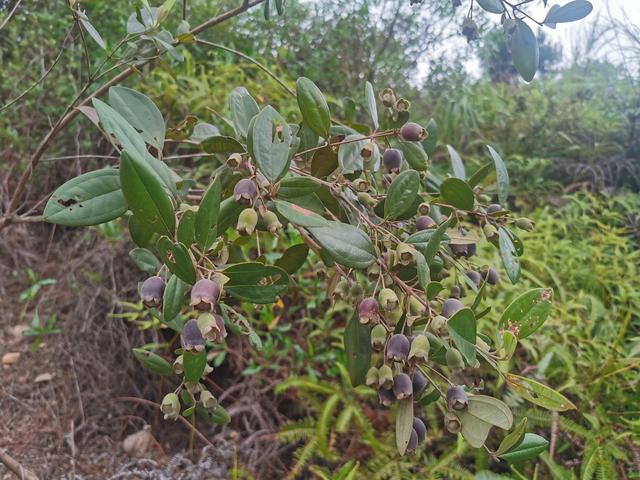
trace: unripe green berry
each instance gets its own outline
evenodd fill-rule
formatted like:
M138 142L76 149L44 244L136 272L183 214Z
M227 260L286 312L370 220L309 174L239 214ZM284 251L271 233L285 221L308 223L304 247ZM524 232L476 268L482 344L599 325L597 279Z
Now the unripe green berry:
M390 88L386 87L379 95L381 100L384 106L390 108L394 106L396 102L396 99L394 91Z
M377 368L376 367L372 367L367 371L366 378L366 385L370 387L374 387L377 388L379 383L379 372Z
M238 222L236 228L239 233L244 236L250 236L254 231L258 221L258 214L254 209L250 208L245 208L240 214L238 218Z
M282 225L278 217L274 212L267 210L262 216L268 231L272 234L276 235L275 234L282 229Z
M396 249L395 255L396 257L396 262L404 266L407 266L415 262L416 257L417 253L414 247L407 243L399 243Z
M382 350L386 342L387 336L387 332L384 326L380 324L373 326L371 333L371 342L373 349L378 351Z
M516 219L515 223L517 227L528 232L530 232L534 230L534 222L531 220L527 218L523 217Z
M214 395L207 390L200 391L200 401L204 408L210 411L215 410L218 406L218 402Z
M178 396L173 392L165 395L163 399L160 407L161 411L164 415L164 419L169 419L176 420L180 413L180 402Z
M430 348L430 344L428 339L426 335L419 334L412 339L408 359L418 362L426 362L428 357Z
M399 302L396 292L389 288L384 288L379 291L378 298L379 303L383 310L388 311L392 311L398 308Z
M382 388L387 389L391 389L393 385L393 373L391 368L389 365L383 364L378 371L378 385Z
M458 350L454 348L450 348L446 353L445 358L446 358L447 366L451 369L459 369L464 367L464 361L462 355Z

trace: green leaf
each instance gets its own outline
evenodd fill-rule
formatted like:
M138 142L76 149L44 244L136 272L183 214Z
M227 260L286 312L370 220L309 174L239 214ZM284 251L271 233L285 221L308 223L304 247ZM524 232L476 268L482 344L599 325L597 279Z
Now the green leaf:
M479 168L474 173L467 182L469 186L473 189L474 187L478 185L490 174L494 167L494 162L488 162Z
M468 308L463 308L455 313L447 322L447 328L454 342L470 366L474 365L476 361L476 351L475 347L477 331L476 320L472 310Z
M294 245L288 248L283 254L275 263L276 266L281 268L290 274L293 274L301 268L308 256L309 248L305 243Z
M515 299L507 308L502 315L499 321L498 328L503 330L507 329L514 333L520 339L527 337L537 330L546 320L551 310L553 293L552 289L546 288L536 288L522 294Z
M413 398L409 398L398 401L398 408L396 414L396 424L395 428L396 432L396 446L400 455L404 455L406 451L411 435L413 428L414 411L413 410Z
M119 217L127 211L127 202L121 190L119 173L117 169L106 168L83 174L68 181L56 189L46 204L44 211L44 218L46 222L70 226L88 226L107 222Z
M500 254L507 274L512 283L516 283L520 274L520 263L515 246L514 245L511 237L507 231L501 226L498 230L498 237Z
M135 358L140 361L144 368L154 373L156 373L162 376L169 376L174 375L174 371L170 363L160 356L153 352L140 348L133 348L132 351Z
M231 92L229 99L229 104L232 116L233 125L237 136L241 138L246 138L248 133L249 125L252 118L259 113L259 106L249 93L245 87L237 87Z
M469 395L469 405L467 411L456 413L462 424L461 433L473 448L480 448L484 443L492 426L497 426L500 428L507 430L511 428L513 421L513 417L511 412L507 405L503 402L495 398L482 395Z
M230 279L224 286L225 291L236 298L254 303L263 304L273 303L281 293L282 294L288 289L289 277L286 271L279 267L266 265L256 262L248 262L232 265L221 272Z
M145 248L134 248L129 252L129 256L140 270L151 275L155 275L158 271L162 265L161 263L151 251Z
M506 206L509 192L509 176L505 165L500 155L489 145L486 145L493 159L495 166L497 180L498 192L499 203Z
M428 265L424 256L421 252L417 252L416 259L416 264L419 283L422 289L425 291L427 290L431 281L430 270Z
M239 215L245 207L245 205L239 203L232 197L227 198L221 202L217 225L217 233L221 235L230 227L236 224Z
M347 142L340 145L338 151L338 164L345 174L363 170L363 159L361 152L367 142L367 138L360 134L351 134L346 136L343 142Z
M546 439L536 434L530 433L526 433L523 437L520 443L507 452L497 455L502 459L510 463L520 462L534 458L548 449L549 443Z
M458 178L465 181L466 175L465 167L462 160L460 156L456 150L452 146L447 144L446 146L450 156L451 160L454 177Z
M193 285L196 280L196 272L193 262L185 245L181 243L172 243L168 237L162 236L157 243L157 249L163 261L170 271L188 284Z
M219 405L212 411L205 409L199 402L196 406L196 410L197 418L202 418L212 424L224 425L229 423L231 418L227 411L223 407Z
M502 14L505 10L504 6L500 0L476 0L479 6L489 13Z
M183 360L184 376L186 381L192 383L197 383L204 373L206 366L206 351L196 352L186 351L183 354Z
M365 88L365 94L367 102L367 106L373 123L374 129L375 130L379 129L379 124L377 107L375 95L373 87L371 83L367 80Z
M428 164L428 156L423 147L419 142L408 142L402 141L397 143L399 148L402 152L404 158L410 167L419 171L426 171Z
M560 23L566 23L580 20L590 14L593 9L591 2L584 0L573 0L562 6L554 5L548 12L543 22L544 24L555 28L555 24Z
M311 164L311 174L317 178L325 178L334 171L335 171L338 166L338 156L334 150L330 147L325 147L314 152Z
M209 186L203 196L196 215L195 226L195 237L197 245L200 247L201 251L206 252L212 245L219 234L224 232L218 229L218 219L220 214L221 202L221 177L217 176Z
M527 422L527 418L525 416L511 433L505 436L495 453L499 456L504 453L508 451L513 447L520 443L524 436Z
M394 179L389 187L384 207L384 214L385 218L395 219L402 215L414 202L415 197L419 191L420 183L420 178L418 172L414 170L405 170Z
M530 82L534 78L539 62L539 48L535 35L529 26L522 19L516 19L514 30L511 35L511 49L514 65L521 76L525 81Z
M288 169L290 161L289 154L289 149L291 142L291 136L290 129L284 118L271 106L267 106L255 117L249 130L247 141L251 153L259 169L270 183L274 183L282 177Z
M179 221L177 229L177 240L185 245L185 246L190 247L194 243L195 235L195 231L196 213L192 210L186 210L182 215Z
M474 195L472 190L464 180L452 177L444 180L440 187L440 194L445 203L462 210L473 210L474 206Z
M505 379L510 387L521 396L530 402L552 411L565 411L577 408L574 404L560 393L543 384L528 378L513 374L507 373Z
M114 86L109 89L109 104L133 127L140 132L144 141L153 146L158 150L162 150L165 138L165 124L164 119L160 111L150 98L141 93L129 88L118 86Z
M245 149L234 137L215 135L217 136L210 136L203 139L200 143L201 149L205 152L211 154L245 153Z
M104 40L99 33L91 23L85 13L80 11L76 11L78 18L83 26L87 32L102 49L106 50L106 44Z
M425 128L427 130L428 134L427 138L422 141L422 145L425 151L429 157L433 155L435 151L437 146L438 134L438 127L436 122L432 117L427 124Z
M304 227L320 227L328 225L329 221L317 214L305 208L295 204L281 200L276 200L275 203L277 211L289 221L297 225Z
M136 215L141 224L150 230L160 234L164 234L173 237L175 229L175 216L172 203L165 191L157 175L149 163L141 158L136 154L124 150L121 155L120 180L122 191L132 212Z
M328 105L322 93L312 80L304 77L299 77L296 83L296 93L298 105L303 117L304 123L319 136L325 139L329 137L329 129L331 125L331 118Z
M424 231L415 233L407 238L406 242L415 245L416 249L422 252L428 264L430 264L439 250L441 243L452 220L452 216L440 225L435 231Z
M154 234L154 233L142 225L135 215L130 215L128 219L128 227L130 235L134 243L138 246L144 248L148 246Z
M335 261L345 266L359 269L363 269L375 262L376 258L374 248L369 237L359 229L351 225L338 222L327 222L327 226L313 227L307 227L308 229L318 242L329 254Z
M444 287L440 282L434 281L430 281L425 290L426 295L428 300L433 300L436 298L437 294L441 292L444 288Z
M344 331L344 345L347 368L352 386L355 387L364 383L366 378L366 374L371 364L371 348L370 327L361 323L357 314L354 314L348 322Z
M297 176L295 177L288 177L281 180L278 192L278 197L284 199L288 199L310 195L316 192L320 189L320 184L315 180L307 177Z
M186 303L186 293L189 288L189 285L183 281L176 275L172 275L167 283L163 296L163 312L162 310L163 320L166 323L172 322L179 314L182 308Z

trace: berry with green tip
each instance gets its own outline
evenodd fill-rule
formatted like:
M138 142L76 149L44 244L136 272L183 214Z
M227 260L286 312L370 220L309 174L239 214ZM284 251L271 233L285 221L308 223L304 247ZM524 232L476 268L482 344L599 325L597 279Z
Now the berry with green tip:
M165 395L162 401L160 408L161 411L164 415L164 419L169 419L176 420L180 413L180 402L177 394L172 392Z
M402 362L406 362L410 348L410 341L405 335L401 334L394 334L389 340L387 345L386 358L389 361Z
M458 311L465 307L464 306L461 301L456 298L450 298L445 300L443 306L442 312L442 316L448 319Z
M239 215L237 224L236 229L242 236L250 236L254 231L258 221L258 215L256 211L252 208L246 208Z
M378 368L374 367L371 367L367 372L366 376L366 380L365 382L367 386L372 387L377 387L379 383L379 372Z
M386 342L387 336L387 332L384 326L379 323L372 328L371 333L371 344L374 350L378 351L382 350Z
M416 431L418 439L418 443L420 443L424 441L426 437L427 431L426 426L423 421L419 418L418 417L414 417L413 423L413 427L414 431Z
M451 433L456 434L461 431L461 423L457 416L451 412L447 412L444 417L445 423L445 428Z
M383 164L386 170L390 173L395 173L399 172L401 167L403 163L403 156L401 151L393 148L389 148L384 151L383 157Z
M148 308L160 308L162 301L165 288L165 282L160 276L153 276L146 279L143 283L140 292L142 303Z
M383 310L387 311L391 311L396 310L399 306L399 300L396 294L392 289L388 288L384 288L379 291L378 298L379 303Z
M195 283L191 290L191 296L190 305L196 309L202 311L212 311L220 296L221 291L219 283L214 280L208 279L201 279Z
M400 129L400 135L403 140L411 142L418 142L423 140L427 138L428 134L427 130L418 124L413 122L408 122L403 125Z
M447 408L451 411L463 411L467 410L468 406L468 397L464 389L460 386L456 386L448 388L446 395Z
M205 346L205 341L197 322L195 319L190 319L184 326L181 335L181 343L183 350L191 352L200 352L204 350Z
M268 231L272 234L276 235L275 234L282 229L282 225L278 217L274 212L267 210L262 216Z
M390 389L393 387L393 372L390 366L384 363L378 370L378 384L381 388Z
M255 183L253 180L244 178L238 181L234 187L234 198L237 203L244 205L251 205L255 199L257 195L257 188Z
M217 400L214 395L207 390L200 391L200 401L204 408L210 411L215 410L219 405Z
M447 366L451 369L456 370L454 369L459 369L464 367L464 361L462 355L458 350L454 348L450 348L445 355Z
M407 373L401 373L393 377L393 390L395 397L399 400L405 399L411 397L413 394L413 387L411 379Z
M359 319L362 324L374 323L378 323L379 319L379 308L378 301L373 297L366 297L359 303L358 307L358 311Z
M426 362L428 357L430 348L430 344L428 338L424 335L420 334L415 336L411 342L411 345L408 357L409 360Z
M516 219L515 223L517 227L528 232L530 232L534 230L535 225L533 221L527 218L524 217Z

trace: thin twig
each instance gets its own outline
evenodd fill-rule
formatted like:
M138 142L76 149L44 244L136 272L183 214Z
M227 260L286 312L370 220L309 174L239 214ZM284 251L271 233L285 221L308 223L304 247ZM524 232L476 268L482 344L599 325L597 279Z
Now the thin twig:
M14 6L2 23L0 26L0 30L2 30L6 25L9 21L17 9L21 2L21 0L17 0Z

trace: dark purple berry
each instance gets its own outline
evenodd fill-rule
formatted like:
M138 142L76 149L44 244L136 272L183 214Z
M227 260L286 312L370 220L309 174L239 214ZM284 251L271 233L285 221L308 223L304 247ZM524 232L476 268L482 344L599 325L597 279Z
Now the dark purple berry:
M414 431L416 431L418 439L418 443L420 443L424 441L426 437L427 430L426 427L424 423L420 418L414 417L413 423L413 427Z
M220 287L217 282L209 279L200 279L193 287L191 291L191 300L190 305L201 311L210 311L212 310L220 295Z
M205 341L196 319L190 319L184 326L181 335L181 341L182 347L185 351L198 352L204 350L205 345Z
M480 286L482 282L482 276L479 272L475 271L471 270L473 271L468 271L466 275L476 286Z
M443 307L442 314L445 318L449 318L458 311L465 307L464 306L461 301L455 298L450 298L444 301Z
M253 180L249 179L240 179L236 184L234 188L234 197L237 202L244 205L248 205L252 204L257 194L257 189L256 185Z
M427 384L427 381L423 374L417 369L412 375L412 385L414 394L418 394L423 391Z
M161 306L165 287L165 282L160 276L152 276L143 282L140 293L143 304L148 308L156 308Z
M383 388L380 388L378 391L379 399L379 403L383 406L388 407L392 405L396 399L394 394L392 390Z
M492 204L488 206L486 210L487 214L493 214L498 212L502 210L502 209L501 205L497 204Z
M466 393L462 387L458 386L455 386L448 389L446 396L446 400L448 409L452 411L465 411L468 407L468 397Z
M389 361L402 362L406 361L410 348L410 341L405 335L401 334L394 334L390 339L387 346L386 359Z
M490 267L486 273L487 284L488 283L491 285L496 285L498 284L500 280L500 276L498 272L494 269Z
M412 429L412 430L409 441L407 447L407 451L412 451L416 449L418 444L418 435L415 429Z
M421 141L428 136L428 132L421 126L416 123L408 122L403 125L400 130L400 135L404 141L416 142Z
M400 373L394 377L393 391L396 398L400 400L411 397L413 393L413 387L411 379L408 375L404 373Z
M422 215L417 218L416 221L415 226L416 224L416 230L420 231L434 228L438 225L437 224L430 216L426 215Z
M395 173L399 172L403 162L403 157L401 151L393 148L389 148L384 151L383 157L383 164L387 171L391 173Z

